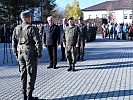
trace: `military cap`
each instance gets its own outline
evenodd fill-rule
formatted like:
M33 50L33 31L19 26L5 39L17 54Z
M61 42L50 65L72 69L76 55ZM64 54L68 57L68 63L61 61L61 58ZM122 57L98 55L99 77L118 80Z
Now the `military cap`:
M74 20L74 18L73 17L69 17L68 20Z
M83 17L79 17L78 20L83 20Z
M26 10L26 11L21 12L20 17L22 18L31 17L31 13L30 10Z

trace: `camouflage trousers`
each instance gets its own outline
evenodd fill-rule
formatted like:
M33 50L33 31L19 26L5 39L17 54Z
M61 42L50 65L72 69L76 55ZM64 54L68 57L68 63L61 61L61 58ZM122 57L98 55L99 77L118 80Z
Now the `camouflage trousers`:
M19 52L18 55L19 68L21 79L22 86L21 84L22 88L22 92L27 92L27 94L32 93L33 89L34 91L35 80L36 82L37 68L37 58L35 54L36 53L31 52L33 53L23 52L24 53Z
M76 57L76 55L77 51L76 46L66 45L65 50L67 60L69 63L70 64L75 64L77 60Z
M85 43L86 42L82 41L81 40L80 45L77 49L77 54L78 52L77 57L77 58L82 59L84 58L84 51Z

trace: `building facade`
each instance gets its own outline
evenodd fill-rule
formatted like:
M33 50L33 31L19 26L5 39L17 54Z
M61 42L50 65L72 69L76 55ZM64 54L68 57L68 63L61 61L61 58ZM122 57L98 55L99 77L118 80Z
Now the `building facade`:
M108 22L123 23L132 23L132 17L133 19L132 15L132 11L126 4L125 6L125 2L120 0L118 1L107 1L93 6L83 9L82 9L84 17L84 20L91 19L95 19L99 18L108 19Z

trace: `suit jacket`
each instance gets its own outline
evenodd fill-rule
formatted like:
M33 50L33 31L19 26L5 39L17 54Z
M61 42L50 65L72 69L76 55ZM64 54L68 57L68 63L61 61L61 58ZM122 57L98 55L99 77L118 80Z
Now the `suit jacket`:
M62 38L63 40L63 35L64 31L68 26L68 24L65 25L65 29L63 26L63 24L62 24L58 27L60 27L60 43L61 45L63 41Z
M44 44L47 45L55 45L60 44L60 30L59 26L58 26L54 24L52 26L46 25L48 26L44 26Z

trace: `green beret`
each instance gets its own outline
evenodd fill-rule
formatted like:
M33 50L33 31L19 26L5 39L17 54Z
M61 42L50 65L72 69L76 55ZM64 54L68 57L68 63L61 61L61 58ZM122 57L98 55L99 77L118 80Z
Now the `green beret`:
M74 18L73 17L69 17L68 20L74 20Z
M28 10L21 12L20 17L22 18L31 17L31 12Z
M83 17L79 17L78 20L83 20Z

